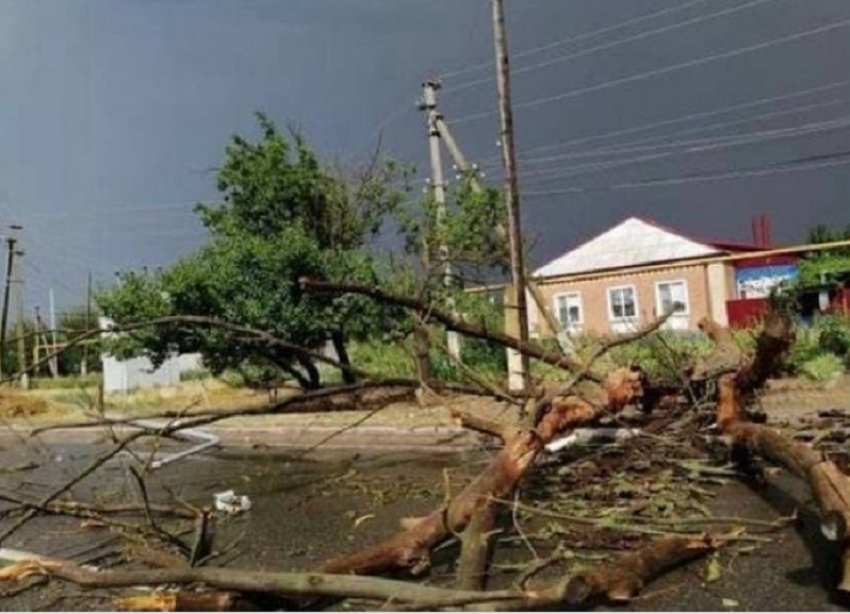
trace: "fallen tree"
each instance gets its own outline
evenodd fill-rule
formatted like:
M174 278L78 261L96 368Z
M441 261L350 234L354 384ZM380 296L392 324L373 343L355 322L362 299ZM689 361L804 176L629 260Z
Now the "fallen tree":
M54 560L26 561L0 569L0 582L16 582L35 577L57 578L86 588L97 589L172 585L181 586L198 585L205 588L195 593L182 590L167 596L160 593L118 600L119 605L138 607L154 607L161 611L180 611L181 607L218 606L225 611L236 603L235 594L270 594L297 605L300 600L314 598L354 598L380 603L387 607L402 606L412 609L457 609L510 610L537 609L561 605L585 607L602 603L622 603L637 595L644 586L665 572L681 564L712 552L725 543L725 535L695 535L663 538L640 550L623 555L610 564L569 576L543 589L531 591L508 590L484 592L441 588L410 582L352 575L264 572L252 570L191 568L133 571L97 571Z
M354 598L418 609L483 608L506 610L553 607L563 604L584 608L599 602L620 602L630 599L649 581L673 567L713 551L727 540L726 536L670 535L582 573L569 573L559 581L534 590L486 591L487 568L493 548L493 537L499 527L499 510L513 498L519 486L530 473L546 444L572 430L618 414L627 404L650 404L659 396L641 369L621 368L603 376L594 371L595 362L616 346L636 341L660 328L672 311L631 335L616 338L603 345L585 360L554 353L434 309L431 305L364 286L302 281L305 289L326 292L356 292L411 309L425 322L435 321L467 335L497 343L567 371L566 381L554 386L543 386L522 400L467 373L474 385L380 377L357 370L363 382L306 392L270 405L193 413L161 413L172 421L158 429L136 425L133 418L89 421L71 427L125 426L137 429L100 459L107 459L141 437L165 437L232 417L315 411L339 411L356 407L365 391L396 388L408 394L424 385L438 393L459 392L494 397L502 402L525 405L526 410L510 421L459 409L454 413L460 425L500 439L503 445L483 471L454 496L424 518L407 520L398 533L367 548L325 561L321 573L266 573L186 567L134 572L95 572L59 562L30 562L2 570L0 579L15 580L34 576L59 578L85 587L110 588L146 585L202 585L203 591L180 591L175 595L147 595L148 601L127 601L126 606L140 608L146 603L174 609L188 607L233 608L238 598L263 593L305 605L303 598ZM719 380L718 425L734 445L796 468L795 473L809 479L830 524L843 541L847 517L846 478L819 460L811 449L784 446L788 442L768 429L745 422L744 397L760 386L777 367L788 344L786 327L765 327L753 357L742 358L729 332L705 322L705 330L717 345L716 353L694 371L694 377ZM383 574L423 575L432 565L432 552L458 536L461 542L458 571L459 590L370 577ZM38 513L80 512L80 506L63 505L58 499L67 486L34 503L21 500L24 513L4 537ZM248 329L226 325L236 333L253 336L263 343L280 343ZM207 320L188 318L182 324L216 326ZM88 473L75 476L72 485L84 479ZM352 402L339 404L340 397Z
M730 332L708 322L703 325L716 345L716 352L709 362L720 363L716 359L717 353L739 358L738 368L733 372L720 375L718 381L717 425L723 437L732 448L745 457L756 455L782 466L808 483L821 514L821 531L826 539L843 544L843 574L838 589L850 593L850 546L847 529L850 518L850 478L841 471L838 466L807 445L795 442L777 429L748 421L745 410L746 397L765 382L770 375L776 373L793 341L793 333L789 317L776 309L768 316L752 357L740 357Z

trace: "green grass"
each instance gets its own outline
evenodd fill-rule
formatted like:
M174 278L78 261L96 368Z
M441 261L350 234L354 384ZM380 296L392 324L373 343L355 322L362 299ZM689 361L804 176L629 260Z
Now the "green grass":
M30 381L30 388L34 390L58 390L75 389L91 387L96 387L101 377L101 373L91 373L85 376L63 376L56 378L45 377L33 378Z

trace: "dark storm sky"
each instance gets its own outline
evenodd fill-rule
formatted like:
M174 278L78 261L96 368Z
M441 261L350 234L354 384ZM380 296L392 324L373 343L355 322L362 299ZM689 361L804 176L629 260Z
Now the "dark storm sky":
M215 198L213 168L230 134L254 131L253 112L262 109L280 123L297 122L324 156L349 163L365 157L381 129L385 150L424 169L424 128L413 103L423 78L486 62L492 57L489 0L0 0L0 224L22 223L29 302L45 305L47 288L52 285L62 306L80 300L88 267L99 281L108 281L116 268L165 265L205 240L190 208L194 200ZM549 65L514 76L518 149L525 158L553 158L524 165L521 179L525 228L536 240L533 263L538 264L628 215L644 215L698 236L748 240L751 216L768 212L778 241L797 241L815 222L850 224L850 166L845 158L831 158L833 165L717 179L642 186L641 181L739 170L845 150L850 140L850 61L850 4L845 0L509 0L511 47L515 54L578 35L579 39L516 58L515 68L552 61ZM441 105L470 158L484 163L497 154L496 116L475 117L495 110L491 66L447 78ZM670 155L659 143L738 135L738 140L700 140L690 146L715 145L714 149ZM591 157L563 156L600 148L628 150ZM610 133L614 135L546 149L533 149ZM574 166L630 159L620 166ZM451 88L484 79L478 86L452 93ZM668 122L643 131L632 128Z

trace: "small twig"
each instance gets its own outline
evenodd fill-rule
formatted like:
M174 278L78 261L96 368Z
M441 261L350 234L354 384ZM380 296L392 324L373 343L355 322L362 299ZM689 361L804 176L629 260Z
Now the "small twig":
M536 562L540 562L540 557L523 530L518 518L518 511L521 507L525 508L519 502L520 491L517 489L514 494L514 498L512 510L512 518L513 524L522 540L533 556Z
M514 582L514 586L521 590L526 591L528 583L532 578L544 570L551 566L568 560L572 557L572 553L567 550L562 543L559 543L554 553L544 559L539 559L528 566L519 575Z
M209 517L210 515L209 510L204 509L199 515L196 520L193 542L189 555L188 562L190 566L194 567L199 565L202 558L206 556L209 549L208 532Z

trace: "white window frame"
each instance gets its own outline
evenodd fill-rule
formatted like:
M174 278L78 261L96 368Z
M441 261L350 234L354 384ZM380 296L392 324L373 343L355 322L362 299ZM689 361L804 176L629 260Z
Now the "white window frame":
M579 291L569 291L555 294L553 297L553 303L555 319L562 330L570 328L579 328L584 326L584 309L582 293ZM569 322L565 323L560 320L559 298L576 297L578 306L579 314L578 321L570 323Z
M659 317L663 315L661 303L660 289L660 285L682 284L684 288L685 299L684 310L674 312L674 316L690 316L690 302L689 287L687 281L683 279L672 279L668 280L657 281L655 284L655 291L656 307Z
M620 323L618 322L639 321L640 313L639 302L637 288L635 284L623 284L625 285L612 286L606 287L606 292L608 307L609 322ZM625 289L631 289L633 294L635 310L634 316L615 316L613 309L613 305L611 300L612 292L618 290L623 290Z

